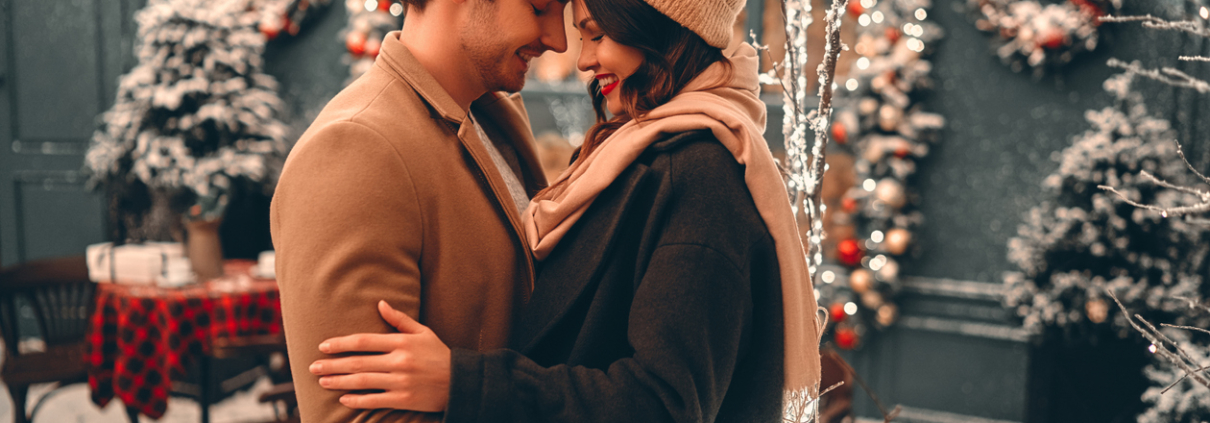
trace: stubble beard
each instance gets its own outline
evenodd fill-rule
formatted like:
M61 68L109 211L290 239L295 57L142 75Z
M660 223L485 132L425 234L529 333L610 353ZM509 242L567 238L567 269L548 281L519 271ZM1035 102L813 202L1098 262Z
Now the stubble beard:
M460 35L460 43L463 50L467 55L469 64L474 67L487 91L492 92L498 91L519 92L525 84L525 73L515 71L516 50L511 48L504 42L498 41L500 32L493 18L494 6L482 1L475 6L469 25L463 29Z

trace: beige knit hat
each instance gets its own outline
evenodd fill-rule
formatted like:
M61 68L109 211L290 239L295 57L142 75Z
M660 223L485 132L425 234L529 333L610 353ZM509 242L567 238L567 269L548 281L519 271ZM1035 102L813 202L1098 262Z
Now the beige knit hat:
M722 49L727 48L731 41L734 22L745 4L745 0L643 0L657 10L703 38L709 45Z

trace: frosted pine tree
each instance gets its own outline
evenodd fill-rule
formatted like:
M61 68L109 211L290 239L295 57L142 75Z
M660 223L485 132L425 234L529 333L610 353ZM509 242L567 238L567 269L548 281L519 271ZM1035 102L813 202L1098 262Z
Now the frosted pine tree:
M1119 314L1109 321L1110 301L1105 294L1109 288L1130 308L1142 312L1149 320L1206 326L1204 321L1191 321L1182 314L1184 299L1199 301L1206 297L1201 283L1207 272L1210 235L1204 226L1118 201L1113 193L1097 188L1103 185L1121 187L1121 193L1135 202L1170 207L1190 202L1190 194L1147 183L1140 174L1141 170L1175 183L1188 182L1189 175L1180 159L1169 122L1152 116L1133 87L1136 75L1130 72L1107 79L1105 86L1115 99L1115 106L1085 113L1092 128L1076 138L1072 146L1062 152L1059 169L1043 181L1044 189L1050 198L1031 210L1009 245L1009 259L1021 269L1006 276L1006 304L1017 312L1026 327L1037 334L1051 328L1071 336L1085 335L1112 324L1121 337L1130 331L1125 318Z
M194 219L220 217L234 183L247 182L267 188L273 185L274 168L285 157L287 127L276 118L283 104L276 93L276 80L263 73L262 55L266 37L257 30L261 14L252 0L153 0L135 16L138 23L137 66L121 78L115 105L103 115L85 158L85 168L91 175L91 182L106 189L118 241L167 240L180 221L180 212L188 210Z

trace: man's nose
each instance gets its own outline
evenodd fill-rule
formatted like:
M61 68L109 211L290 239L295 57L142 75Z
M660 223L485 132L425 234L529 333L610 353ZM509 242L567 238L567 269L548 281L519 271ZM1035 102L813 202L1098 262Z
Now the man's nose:
M560 53L566 52L568 47L566 32L562 10L557 13L551 13L551 17L542 23L542 34L541 41L544 47L555 52Z

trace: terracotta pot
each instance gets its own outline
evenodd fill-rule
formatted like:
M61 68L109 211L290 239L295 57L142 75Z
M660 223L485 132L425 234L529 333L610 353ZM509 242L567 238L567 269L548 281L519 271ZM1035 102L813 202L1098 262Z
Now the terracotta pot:
M205 220L185 221L185 227L187 232L186 243L186 251L191 263L198 282L202 282L223 276L223 261L222 250L219 235L220 218L215 220Z

